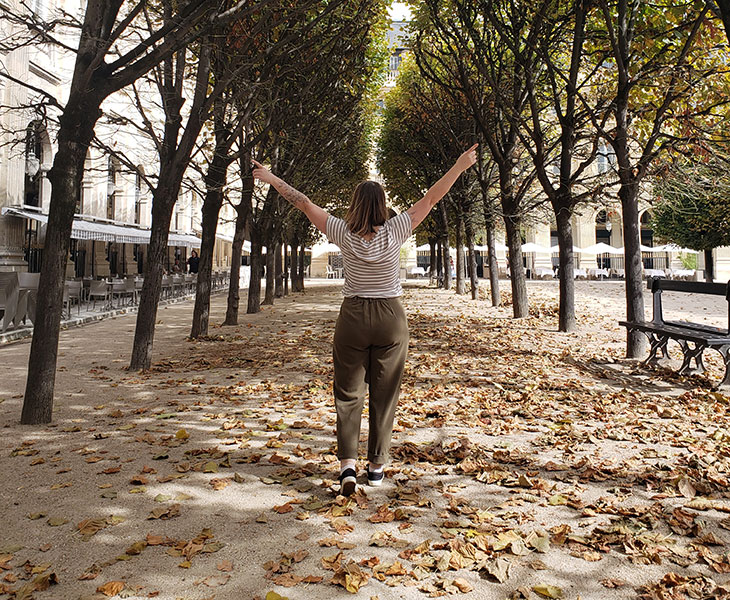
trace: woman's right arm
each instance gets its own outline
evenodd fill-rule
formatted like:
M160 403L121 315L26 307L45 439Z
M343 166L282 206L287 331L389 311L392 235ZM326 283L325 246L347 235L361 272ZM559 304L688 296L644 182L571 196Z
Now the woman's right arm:
M305 213L308 218L320 231L326 235L326 223L329 215L325 210L311 202L307 196L294 188L272 173L262 165L254 160L253 162L256 167L253 171L254 178L269 184L273 186L279 193L284 198L293 206Z
M434 206L446 195L460 175L476 162L476 149L479 144L474 144L471 148L466 151L458 158L456 162L426 193L423 198L406 211L410 215L413 231L424 220Z

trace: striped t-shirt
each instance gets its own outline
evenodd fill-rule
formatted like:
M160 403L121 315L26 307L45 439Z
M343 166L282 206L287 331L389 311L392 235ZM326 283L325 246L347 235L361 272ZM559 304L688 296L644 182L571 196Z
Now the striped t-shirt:
M347 297L382 298L390 298L402 296L399 274L400 258L400 248L412 233L412 222L409 214L405 212L388 220L378 230L372 239L368 241L350 232L344 220L329 215L326 224L327 236L331 242L339 246L343 255L344 277L343 295Z

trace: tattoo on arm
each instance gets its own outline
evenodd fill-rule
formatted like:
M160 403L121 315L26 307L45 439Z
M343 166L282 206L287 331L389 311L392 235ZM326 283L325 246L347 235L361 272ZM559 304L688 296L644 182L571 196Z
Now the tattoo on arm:
M308 197L285 182L282 181L280 185L277 188L282 197L283 197L296 208L300 210L303 210L308 201Z

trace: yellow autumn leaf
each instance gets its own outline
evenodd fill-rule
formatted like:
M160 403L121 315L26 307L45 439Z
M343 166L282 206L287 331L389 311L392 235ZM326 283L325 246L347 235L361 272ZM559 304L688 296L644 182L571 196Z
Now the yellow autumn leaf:
M556 586L548 585L537 585L532 588L534 592L541 596L548 598L554 599L563 598L562 589Z

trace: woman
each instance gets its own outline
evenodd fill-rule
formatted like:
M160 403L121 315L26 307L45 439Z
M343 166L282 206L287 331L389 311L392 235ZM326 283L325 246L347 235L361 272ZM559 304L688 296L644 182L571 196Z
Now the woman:
M384 190L377 182L365 181L357 185L344 220L332 216L309 200L306 196L289 185L254 160L253 177L274 186L280 195L305 214L313 224L342 250L344 270L343 302L335 329L333 354L334 364L334 392L337 417L337 454L340 461L340 493L347 496L356 490L356 467L362 410L367 386L369 390L368 484L374 486L380 486L384 478L383 468L389 457L393 423L408 346L408 331L406 317L400 299L402 292L399 276L400 248L462 173L476 162L476 144L460 156L452 168L416 203L404 213L388 219Z

